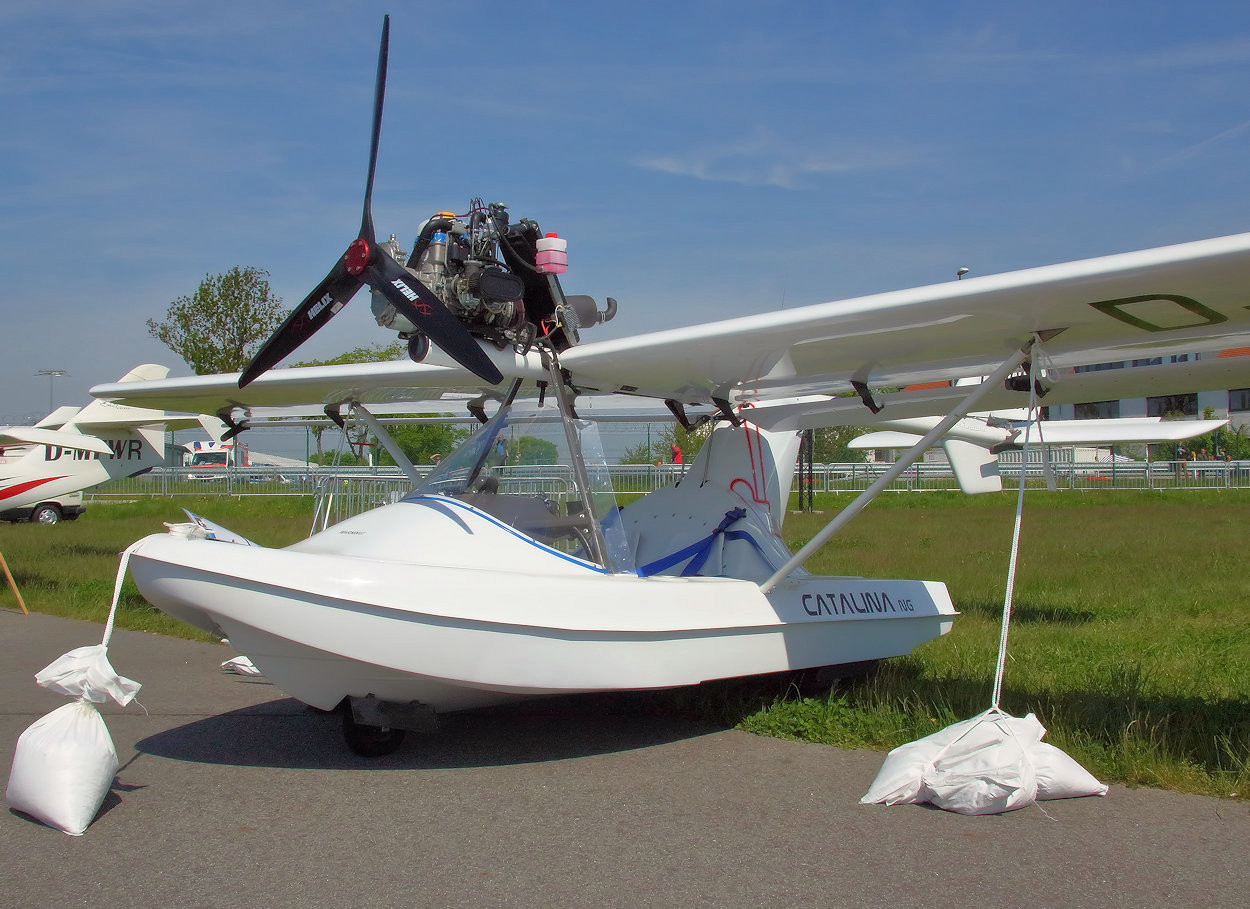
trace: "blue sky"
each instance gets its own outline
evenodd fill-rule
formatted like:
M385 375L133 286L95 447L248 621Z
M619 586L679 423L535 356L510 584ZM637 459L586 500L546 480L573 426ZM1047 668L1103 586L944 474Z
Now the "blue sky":
M147 333L145 324L209 274L243 264L268 269L275 292L292 307L322 278L358 229L368 147L372 90L382 13L392 12L390 76L374 200L376 229L409 243L420 220L437 210L463 211L472 196L503 203L569 240L568 292L617 297L621 315L585 336L588 341L951 279L959 265L983 274L1250 230L1250 6L1243 2L856 3L722 2L547 3L107 2L62 5L6 0L0 7L0 255L5 284L0 335L0 423L43 415L49 403L84 403L89 385L114 380L139 362L160 362L185 375L188 368ZM363 293L299 354L326 356L391 337L374 326ZM53 386L38 369L69 369Z

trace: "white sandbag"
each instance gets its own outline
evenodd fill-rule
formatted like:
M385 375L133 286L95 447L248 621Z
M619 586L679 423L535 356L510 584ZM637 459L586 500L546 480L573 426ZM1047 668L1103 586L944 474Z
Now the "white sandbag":
M1040 742L1031 750L1038 787L1038 799L1058 799L1080 797L1090 795L1105 796L1109 790L1108 786L1099 781L1070 756L1058 748L1047 743Z
M140 684L117 674L108 660L106 645L101 644L81 647L64 654L35 675L38 684L51 690L74 697L84 698L97 703L104 703L110 698L123 706L127 705L141 688Z
M957 723L929 736L892 750L861 804L893 804L924 803L965 814L989 814L1015 810L1042 799L1103 795L1109 790L1061 750L1041 741L1046 731L1032 713L1020 719L992 709L969 720Z
M246 655L241 655L222 662L221 665L222 670L231 673L248 676L259 676L263 674L261 672Z
M52 711L31 725L19 738L6 791L6 800L9 806L71 835L82 835L97 813L109 789L119 766L117 755L104 721L95 706L80 700Z
M934 757L923 775L918 800L960 813L973 815L1002 813L1032 804L1038 796L1037 781L1029 751L1031 745L1039 743L1044 730L1033 714L1021 719L1002 715L981 717L960 725L962 733Z

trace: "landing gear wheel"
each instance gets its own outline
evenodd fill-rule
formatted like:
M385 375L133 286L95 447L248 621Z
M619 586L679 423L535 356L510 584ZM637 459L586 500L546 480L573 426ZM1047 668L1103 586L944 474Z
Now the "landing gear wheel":
M354 719L349 703L342 708L344 738L349 748L355 753L364 757L381 757L392 753L398 749L404 740L406 731L400 729L372 726L359 723Z
M428 353L430 348L430 342L428 337L423 334L414 334L408 341L407 349L409 358L416 363L420 363L424 360Z
M41 504L34 509L31 514L29 520L32 523L37 523L47 525L54 525L60 522L61 518L61 512L55 505L49 504Z

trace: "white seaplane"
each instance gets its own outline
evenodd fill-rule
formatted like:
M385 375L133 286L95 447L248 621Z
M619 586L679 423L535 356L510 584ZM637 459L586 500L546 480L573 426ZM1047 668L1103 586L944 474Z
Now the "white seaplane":
M171 615L226 638L286 693L317 708L344 708L344 728L353 749L378 754L395 748L405 729L425 728L431 714L559 693L676 687L717 679L868 661L902 654L949 630L957 613L942 582L811 575L800 566L853 514L971 411L1017 407L1044 391L1048 402L1075 402L1139 395L1250 383L1250 357L1216 357L1215 352L1250 344L1249 234L864 297L584 345L578 331L612 313L564 293L533 221L509 226L503 206L473 205L466 216L441 213L426 221L406 265L375 239L369 204L385 82L386 30L384 26L365 210L359 238L241 374L100 385L91 394L132 405L217 414L241 430L251 409L318 403L334 416L346 409L369 424L413 480L414 491L398 501L340 522L284 549L264 549L197 526L145 538L132 550L130 568L143 597ZM946 413L895 466L796 554L780 540L801 429ZM676 419L689 423L695 409L715 414L710 437L681 480L618 507L593 422L578 412L578 399L615 393L664 400ZM379 322L407 337L416 362L267 370L322 325L367 283ZM463 395L485 425L426 479L421 477L369 410L378 404ZM1159 355L1169 351L1204 356L1164 367L1070 373L1074 365ZM559 450L567 467L519 471L511 466L518 450ZM970 387L953 381L971 374L985 377Z

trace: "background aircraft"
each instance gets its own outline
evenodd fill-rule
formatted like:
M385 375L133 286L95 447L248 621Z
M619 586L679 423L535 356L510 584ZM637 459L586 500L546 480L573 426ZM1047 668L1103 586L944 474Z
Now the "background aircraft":
M126 406L96 399L83 408L60 407L33 426L0 426L0 519L55 524L63 518L74 519L82 512L80 491L120 477L132 476L165 463L164 433L167 426L197 426L197 418L187 417L170 421L162 411ZM169 372L166 367L148 364L134 368L118 381L130 383L163 378Z
M971 494L1000 491L1002 487L998 456L1001 451L1021 448L1027 436L1030 445L1045 449L1051 446L1101 446L1191 439L1227 425L1228 420L1164 420L1160 418L1136 418L1048 421L1027 419L1027 411L1015 411L971 415L959 421L940 442L962 491ZM847 445L854 450L909 449L940 421L939 417L883 422L885 430L859 436ZM1054 469L1047 450L1044 462L1048 472Z

